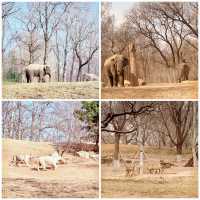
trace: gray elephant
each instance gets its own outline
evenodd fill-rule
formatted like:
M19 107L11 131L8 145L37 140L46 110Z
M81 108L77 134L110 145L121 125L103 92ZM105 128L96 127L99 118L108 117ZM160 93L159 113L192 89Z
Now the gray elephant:
M25 75L27 83L29 83L33 82L33 77L38 77L38 82L44 82L44 78L47 74L48 75L50 80L51 78L51 71L49 66L47 65L33 64L29 64L31 65L26 66L24 71L25 73Z
M190 67L188 65L184 59L182 62L182 64L181 62L178 66L179 75L178 76L178 81L179 83L183 81L190 79L189 78Z
M129 63L128 59L124 56L120 54L116 54L112 56L105 60L104 65L104 71L105 75L109 82L111 87L115 86L116 88L118 85L124 87L124 69Z

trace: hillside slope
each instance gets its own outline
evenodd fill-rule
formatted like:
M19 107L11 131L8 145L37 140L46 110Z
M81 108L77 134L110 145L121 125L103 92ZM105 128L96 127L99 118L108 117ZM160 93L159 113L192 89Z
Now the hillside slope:
M53 145L45 142L37 142L23 141L8 139L3 139L2 142L3 169L2 174L3 181L2 190L3 197L7 197L12 198L21 197L25 198L34 197L38 197L42 198L49 197L98 197L98 162L90 159L85 159L67 154L63 155L67 163L63 165L58 165L58 167L55 171L53 170L45 170L36 171L31 168L24 166L19 167L13 166L9 166L9 162L12 158L13 155L20 154L30 154L39 156L40 155L47 155L54 152Z
M22 98L43 99L51 98L66 99L80 99L85 98L89 99L94 98L98 98L99 94L99 82L97 81L90 81L86 82L62 82L40 83L25 83L7 84L3 84L3 91L2 89L3 98L9 99L18 98L22 99Z

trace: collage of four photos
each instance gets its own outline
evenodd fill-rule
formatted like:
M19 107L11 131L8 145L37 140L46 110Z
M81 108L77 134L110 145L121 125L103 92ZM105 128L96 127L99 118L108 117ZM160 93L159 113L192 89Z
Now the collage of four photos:
M198 52L198 41L199 5L198 1L180 1L176 2L166 1L90 1L72 1L45 1L41 2L33 1L22 2L18 1L2 1L1 6L2 17L1 28L2 43L1 48L1 86L2 92L1 105L2 192L2 198L162 198L198 198Z

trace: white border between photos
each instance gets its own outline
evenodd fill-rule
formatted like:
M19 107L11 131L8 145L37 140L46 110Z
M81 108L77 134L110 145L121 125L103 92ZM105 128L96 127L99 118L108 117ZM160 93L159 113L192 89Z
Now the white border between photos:
M1 66L0 73L0 79L1 77L0 86L0 96L1 100L0 113L1 113L0 118L0 131L2 134L2 102L5 101L59 101L73 102L76 101L78 102L85 101L99 101L99 134L100 132L101 133L100 126L101 128L101 102L104 101L132 101L135 99L101 99L101 82L99 81L99 99L3 99L2 96L2 68ZM99 80L102 80L101 79L101 3L104 2L125 2L123 3L130 2L169 2L167 1L176 2L189 2L186 0L187 1L181 0L162 0L158 1L154 0L124 0L126 1L120 0L70 0L73 2L99 2ZM199 96L200 89L198 86L198 99L137 99L134 101L198 101L198 116L200 120L200 118L199 105L200 107ZM100 199L101 197L101 143L101 134L100 135L99 142L99 194L99 198L92 198L95 199ZM14 2L32 2L37 0L17 0ZM198 77L200 77L199 62L199 50L198 53ZM200 27L200 13L198 15L198 27ZM1 180L0 189L0 193L2 196L2 182ZM1 166L0 175L2 181L2 162L1 163ZM65 0L48 0L52 2L64 1ZM2 67L2 53L0 50L1 65ZM2 161L2 151L1 149L0 157L1 161ZM198 123L198 132L200 129L200 123ZM198 133L198 142L200 142L200 136ZM66 198L69 199L83 199L81 198ZM0 38L2 38L2 31L0 31ZM144 198L147 199L160 199L158 198ZM2 19L0 19L0 24L2 27ZM198 41L198 49L200 49L200 45ZM198 186L200 192L200 185L198 181ZM0 143L2 150L2 139ZM200 173L200 166L198 169L199 175ZM193 2L198 2L198 0L194 0ZM168 199L176 199L174 198L165 198ZM55 198L57 199L61 199L63 200L63 198ZM119 199L126 199L124 198L116 198ZM29 198L23 198L24 199L31 199ZM105 199L111 199L109 198L102 198ZM41 2L46 0L40 0ZM2 42L1 44L1 50L2 48ZM199 163L199 167L200 165L200 161L198 161ZM86 199L91 199L89 198L83 198ZM199 7L199 12L200 12L200 8ZM144 199L142 198L137 198L140 199ZM21 199L21 198L17 198L17 199ZM193 198L191 199L195 199L197 198ZM200 7L200 2L199 5ZM1 10L1 5L0 8ZM51 198L46 198L49 199Z

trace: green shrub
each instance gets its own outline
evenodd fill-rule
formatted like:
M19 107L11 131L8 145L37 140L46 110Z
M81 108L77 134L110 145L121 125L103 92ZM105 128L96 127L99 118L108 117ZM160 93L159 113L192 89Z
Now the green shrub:
M10 82L20 82L22 77L21 73L19 73L13 70L14 69L9 69L9 70L6 75L6 80Z

